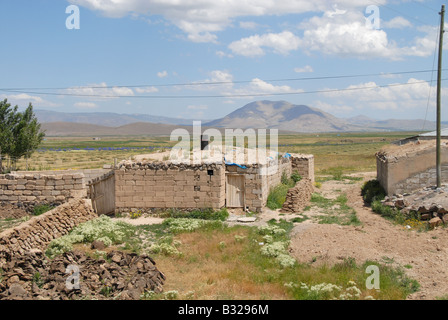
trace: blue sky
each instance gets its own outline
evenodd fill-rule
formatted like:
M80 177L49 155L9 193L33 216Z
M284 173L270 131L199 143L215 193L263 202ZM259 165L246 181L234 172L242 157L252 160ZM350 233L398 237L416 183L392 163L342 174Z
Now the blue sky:
M437 68L436 49L442 1L393 0L287 1L259 0L183 0L146 0L68 0L5 0L0 2L0 36L3 45L0 54L2 74L0 78L0 98L24 108L31 102L35 108L66 112L99 112L138 113L197 119L213 119L221 117L254 100L281 100L318 108L339 117L363 115L378 119L435 119L436 72L423 72ZM447 82L443 81L442 118L448 120L447 100L448 96ZM70 26L79 21L79 29L67 29L67 19ZM448 65L447 49L443 51L444 65ZM73 4L79 11L79 16L72 10L66 11Z

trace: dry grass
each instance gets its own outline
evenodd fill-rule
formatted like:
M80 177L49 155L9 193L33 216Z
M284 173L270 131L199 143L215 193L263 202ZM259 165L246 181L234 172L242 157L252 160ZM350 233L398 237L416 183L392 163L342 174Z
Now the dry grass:
M182 242L181 249L183 255L177 258L161 256L157 256L157 264L159 269L169 276L164 286L164 290L178 290L180 297L184 296L189 292L194 291L194 300L237 299L260 299L279 300L290 299L284 287L278 283L258 282L253 279L259 271L245 258L244 252L248 247L235 239L235 235L247 236L249 230L241 228L228 232L198 232L181 234L175 237Z

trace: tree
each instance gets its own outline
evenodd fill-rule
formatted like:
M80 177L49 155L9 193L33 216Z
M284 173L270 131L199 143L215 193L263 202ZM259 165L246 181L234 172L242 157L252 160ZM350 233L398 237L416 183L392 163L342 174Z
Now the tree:
M13 138L12 131L13 126L17 112L18 107L11 108L11 104L7 103L7 99L3 100L5 101L0 101L0 173L3 169L3 165L2 160L4 159L4 155L8 155L11 151L12 139Z
M28 160L33 152L37 149L45 136L45 133L41 131L41 126L34 114L31 102L25 112L17 112L18 107L11 108L5 99L0 105L0 153L7 154L11 159L14 164L19 159L24 156Z

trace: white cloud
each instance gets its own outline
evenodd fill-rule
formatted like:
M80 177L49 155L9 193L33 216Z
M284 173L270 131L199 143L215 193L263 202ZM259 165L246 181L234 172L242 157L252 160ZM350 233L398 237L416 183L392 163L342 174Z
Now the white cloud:
M140 87L135 89L135 91L138 93L154 93L159 91L160 90L155 87Z
M28 107L29 103L30 103L35 107L58 107L62 105L49 101L48 101L39 96L33 96L25 93L21 93L21 94L10 95L2 94L0 96L0 100L2 100L7 99L10 104L14 106L17 105L20 107Z
M381 27L388 28L392 28L401 29L409 27L412 27L412 24L406 19L400 16L394 18L389 21L381 21Z
M305 66L300 68L294 68L294 71L297 73L307 73L312 72L314 71L312 67L308 65Z
M157 75L159 78L164 78L168 76L168 73L165 69L164 71L158 72Z
M311 1L305 0L261 0L257 1L251 0L244 1L238 0L185 0L181 1L175 0L154 0L150 1L144 0L69 0L69 2L100 12L106 16L117 18L127 16L161 16L186 33L188 40L198 42L217 42L217 37L215 33L223 30L232 25L234 19L241 17L258 17L263 16L295 14L310 12L322 12L330 9L336 4L345 9L356 8L364 8L370 4L371 0L340 0L336 1L320 0ZM376 5L384 4L387 0L377 0Z
M84 109L91 109L98 108L98 105L94 103L90 102L78 102L73 105L77 108Z
M134 94L133 90L129 88L125 87L111 87L107 86L107 84L103 82L103 83L79 87L74 87L64 90L64 94L65 93L73 95L86 96L90 96L93 98L102 99L106 99L117 98L121 96L133 96Z
M289 86L285 85L281 86L275 85L260 79L254 78L249 84L241 87L233 89L231 92L227 92L227 94L232 95L238 95L249 96L251 95L256 96L261 94L265 95L274 94L284 94L299 93L304 91L301 89L295 89Z
M322 52L327 55L336 55L341 57L366 59L373 58L385 58L393 60L399 60L406 56L419 56L423 57L431 55L434 49L434 37L430 27L420 30L424 35L415 38L413 42L410 46L399 47L395 42L388 39L388 35L384 30L372 28L366 21L366 19L361 11L348 11L343 14L333 15L329 16L325 14L321 17L316 16L300 24L300 28L304 30L302 39L300 38L299 46L306 52L310 53L314 51ZM395 26L405 26L405 20L399 19L394 21Z
M328 98L328 105L336 109L345 106L352 106L354 109L367 111L384 110L395 111L399 112L401 116L412 111L418 113L418 116L423 117L425 112L428 101L428 97L431 90L431 95L432 99L429 100L429 108L435 108L435 86L430 86L429 82L423 81L415 78L411 78L403 85L400 83L393 83L388 86L379 87L375 82L369 82L348 86L346 91L338 91L322 93L320 98ZM444 88L442 92L443 96L448 97L448 88ZM364 88L366 90L355 90Z
M289 52L297 49L299 45L299 38L289 31L284 31L280 33L269 33L261 35L256 35L241 39L230 44L229 48L233 53L241 55L250 57L261 56L265 54L264 48L270 48L276 53L284 55L288 54Z

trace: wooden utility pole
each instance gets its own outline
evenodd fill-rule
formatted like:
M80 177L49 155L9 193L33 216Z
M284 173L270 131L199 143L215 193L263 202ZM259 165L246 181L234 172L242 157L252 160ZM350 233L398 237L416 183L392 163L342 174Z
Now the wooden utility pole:
M437 94L437 123L436 156L436 166L437 184L437 188L441 188L441 127L441 82L442 60L442 51L443 43L444 27L444 23L445 5L442 5L441 11L440 13L441 17L440 30L439 42L438 71Z

